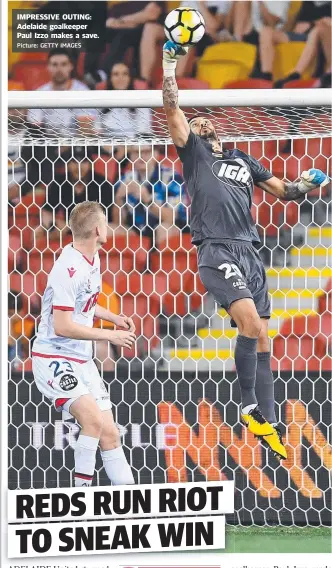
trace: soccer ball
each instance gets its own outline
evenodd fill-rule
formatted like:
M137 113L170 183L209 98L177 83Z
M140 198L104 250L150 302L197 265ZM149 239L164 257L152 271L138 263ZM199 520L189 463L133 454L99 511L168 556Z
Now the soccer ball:
M183 46L194 45L201 40L205 32L205 23L203 18L199 11L196 10L189 7L179 7L169 13L166 18L164 24L165 34L168 40L170 40L179 45Z

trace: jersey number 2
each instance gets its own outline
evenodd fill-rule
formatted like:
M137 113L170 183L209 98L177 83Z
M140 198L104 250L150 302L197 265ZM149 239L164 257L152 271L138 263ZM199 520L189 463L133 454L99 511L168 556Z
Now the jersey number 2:
M224 263L219 266L218 267L219 270L225 270L225 279L228 279L233 276L237 276L243 278L243 276L241 272L238 267L234 264L233 264Z

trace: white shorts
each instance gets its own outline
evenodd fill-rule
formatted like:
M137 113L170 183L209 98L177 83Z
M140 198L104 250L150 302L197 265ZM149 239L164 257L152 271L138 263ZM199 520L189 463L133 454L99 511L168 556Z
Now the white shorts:
M82 395L92 394L101 410L103 411L111 409L111 404L108 392L95 364L92 360L83 363L79 363L57 356L53 357L48 355L43 357L36 355L32 357L32 368L36 385L40 392L50 400L58 411L64 410L70 413L70 405Z

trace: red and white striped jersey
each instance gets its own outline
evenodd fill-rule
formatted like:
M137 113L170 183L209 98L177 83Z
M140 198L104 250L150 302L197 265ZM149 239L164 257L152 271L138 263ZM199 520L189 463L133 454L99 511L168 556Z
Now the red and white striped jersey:
M73 322L92 328L97 300L101 287L100 262L98 251L95 255L92 263L69 243L63 250L53 267L48 277L47 285L42 300L41 320L38 329L37 336L33 345L33 354L56 355L84 361L91 359L92 355L92 341L73 339L57 336L54 330L53 313L54 309L72 312Z

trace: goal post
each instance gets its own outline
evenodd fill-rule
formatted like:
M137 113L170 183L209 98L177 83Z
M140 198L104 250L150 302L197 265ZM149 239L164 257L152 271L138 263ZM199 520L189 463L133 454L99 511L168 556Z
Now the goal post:
M332 89L245 89L213 90L207 89L189 90L179 90L179 106L229 107L238 106L265 106L269 107L278 106L313 106L331 106ZM9 108L16 108L75 108L79 106L89 108L121 107L125 106L131 108L150 108L163 106L162 91L158 90L149 90L101 91L61 91L61 95L58 91L9 91Z
M35 91L31 92L13 91L9 92L9 109L16 109L17 116L14 121L9 115L9 125L13 136L22 137L27 122L39 122L40 114L34 114L33 109L43 109L49 127L41 125L39 129L30 129L28 133L30 138L49 144L60 139L66 139L67 143L89 144L125 140L145 139L170 141L163 105L161 91L142 90L140 91L63 91ZM331 136L331 89L285 90L179 90L179 106L185 110L188 117L199 112L211 117L222 140L250 140L324 136ZM122 109L124 106L137 113L138 122L142 119L144 126L143 131L138 129L140 136L127 135L121 123L121 114L119 119L113 118L115 124L104 126L99 113L109 109ZM71 121L64 122L64 109L71 114ZM150 109L151 115L148 119L142 109ZM26 109L30 109L31 113L26 114ZM96 115L91 111L96 108Z
M110 393L124 446L138 483L236 479L236 513L228 522L243 524L327 525L331 521L328 505L330 450L328 432L331 423L328 399L328 382L332 368L330 331L327 322L331 314L331 251L330 186L319 188L299 202L281 202L255 188L252 209L262 242L261 253L266 268L273 312L269 325L278 419L285 430L289 460L281 465L241 428L238 421L239 400L235 384L234 363L235 330L231 329L225 313L207 295L197 275L196 249L191 245L188 224L190 206L179 160L169 136L161 91L143 91L8 92L8 214L9 218L8 289L10 298L9 339L9 487L23 489L71 485L74 447L78 429L73 422L63 420L35 388L31 372L31 347L40 311L40 302L48 273L62 248L69 242L68 215L76 190L103 202L112 231L109 241L100 251L103 278L102 301L110 310L134 315L138 338L136 348L119 353L102 346L95 354ZM268 90L179 90L179 104L188 117L199 112L210 117L225 148L236 147L253 156L280 179L296 180L302 171L316 166L331 176L331 89ZM173 232L157 234L161 220L147 232L144 223L133 228L128 221L128 188L134 171L143 160L147 169L141 171L140 186L164 183L173 215ZM121 179L126 187L126 199L119 205L115 198ZM107 484L98 462L97 483ZM119 234L114 226L123 219L123 228ZM175 202L171 202L171 190L177 192Z

